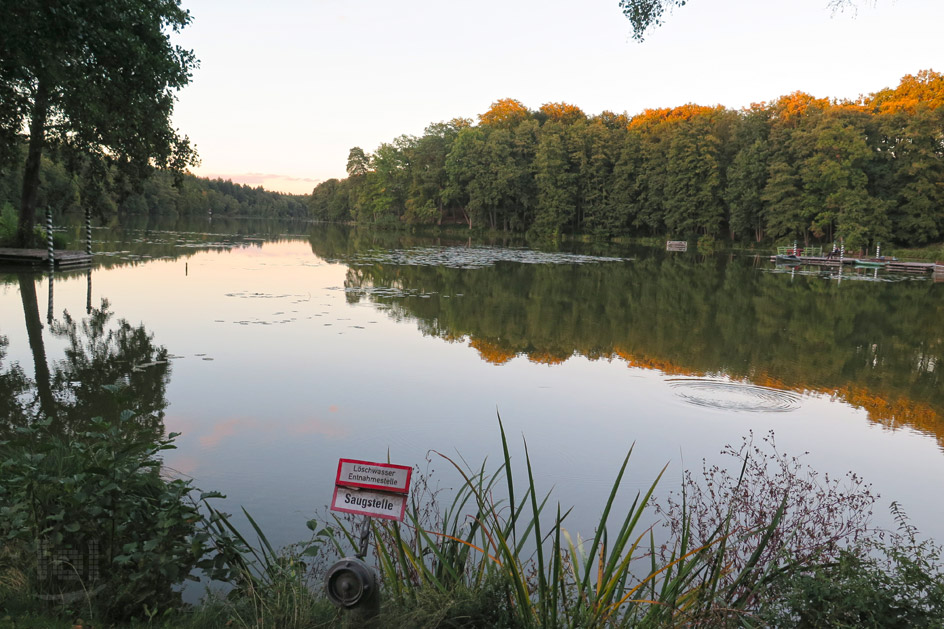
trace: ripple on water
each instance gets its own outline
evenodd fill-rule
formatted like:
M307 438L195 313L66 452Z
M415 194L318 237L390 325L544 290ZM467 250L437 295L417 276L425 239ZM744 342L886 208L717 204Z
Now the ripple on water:
M698 406L729 411L762 412L788 412L796 410L800 406L801 396L793 392L745 383L711 379L681 378L666 380L676 395L686 402Z

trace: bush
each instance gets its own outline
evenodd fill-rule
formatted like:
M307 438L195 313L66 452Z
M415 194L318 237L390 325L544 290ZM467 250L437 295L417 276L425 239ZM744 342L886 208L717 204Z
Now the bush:
M892 508L901 523L901 531L890 543L864 544L853 550L843 550L835 561L821 564L786 576L773 591L779 604L770 604L764 613L765 620L773 626L883 628L891 627L914 628L939 628L944 626L944 576L937 562L941 554L941 548L929 541L918 542L914 531L906 522L894 502Z
M202 518L190 496L190 481L163 478L158 452L171 448L175 433L155 442L136 429L131 412L124 412L115 424L95 417L84 432L57 435L48 420L19 430L13 440L0 443L0 538L7 549L19 549L33 563L22 570L30 578L29 589L34 596L69 609L78 608L93 611L99 618L124 619L180 605L180 596L173 587L186 579L205 551L205 535L196 528Z
M655 510L662 515L669 532L669 541L659 550L663 562L678 552L679 540L690 534L695 545L708 544L723 532L724 540L715 555L706 555L706 560L722 564L718 586L732 598L743 601L743 610L756 610L769 604L772 595L768 586L789 570L833 563L865 541L884 534L871 526L872 508L877 499L869 484L852 472L838 478L822 475L803 463L802 458L778 452L772 430L756 445L752 433L737 448L728 445L721 452L741 472L732 474L726 466L703 464L701 478L686 469L681 493L671 493L660 503L654 503ZM715 617L712 622L720 625L724 619Z

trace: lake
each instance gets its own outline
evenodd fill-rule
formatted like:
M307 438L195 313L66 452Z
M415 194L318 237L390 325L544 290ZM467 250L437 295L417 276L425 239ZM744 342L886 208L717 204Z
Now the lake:
M769 263L769 252L710 254L667 252L658 247L566 244L555 250L534 250L515 241L425 237L302 223L216 220L198 223L138 220L137 224L94 229L95 264L90 272L37 273L0 272L0 335L5 339L0 376L9 380L16 370L32 387L18 398L19 406L57 408L74 426L119 404L150 416L150 430L182 433L165 462L203 489L226 493L225 511L249 510L274 542L284 544L306 537L305 520L326 514L339 457L413 465L443 488L455 487L458 477L433 450L494 470L501 458L498 414L511 441L513 462L523 466L525 437L539 486L574 511L567 528L589 536L626 451L636 444L618 505L625 505L668 464L660 491L678 489L682 468L701 469L702 461L719 462L722 447L774 431L778 448L831 475L857 471L882 495L875 519L892 527L886 505L898 500L922 534L944 541L944 506L938 498L944 474L944 285L926 276L896 276L870 270L796 271ZM118 400L101 386L124 383ZM82 248L79 228L68 229L74 247Z

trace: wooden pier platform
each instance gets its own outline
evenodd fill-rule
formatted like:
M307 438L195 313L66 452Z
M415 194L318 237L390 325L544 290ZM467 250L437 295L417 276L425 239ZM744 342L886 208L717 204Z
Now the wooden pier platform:
M0 265L9 266L49 267L48 250L35 249L0 248ZM55 268L77 268L91 265L92 255L84 252L67 250L54 251L53 260Z
M887 260L885 265L881 268L889 271L898 272L931 273L937 273L944 272L936 269L944 269L940 263L936 264L927 262L911 262ZM772 256L770 261L782 264L791 264L838 267L840 264L840 259L834 257L830 258L823 256L800 256L794 261L786 262L778 261L776 256ZM848 265L854 265L859 261L855 258L843 258L841 264Z

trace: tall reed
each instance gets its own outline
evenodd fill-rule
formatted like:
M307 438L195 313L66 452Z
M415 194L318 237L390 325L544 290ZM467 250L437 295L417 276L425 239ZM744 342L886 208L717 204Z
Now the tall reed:
M770 570L758 570L757 564L783 514L783 504L761 530L746 531L732 526L730 517L699 543L694 544L687 512L683 512L677 546L666 560L658 563L652 528L641 521L665 467L644 493L638 492L626 513L615 514L613 506L632 455L632 447L619 468L591 540L575 539L563 526L571 510L549 507L550 493L539 493L527 445L524 441L526 481L523 494L518 496L506 432L499 416L504 461L494 473L487 473L484 464L476 470L459 465L454 459L437 452L464 480L436 526L428 528L415 499L408 507L405 523L373 522L376 555L389 600L404 607L417 602L430 590L444 596L457 589L495 592L495 603L507 612L510 625L520 627L588 627L669 626L697 623L724 608L726 617L748 612L746 593L762 587L773 575ZM727 543L745 534L755 535L756 549L735 574L723 560ZM351 544L355 535L338 520Z

